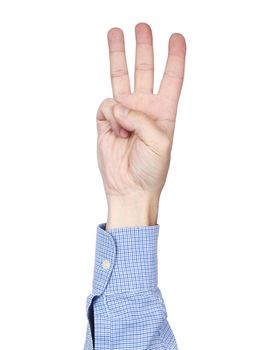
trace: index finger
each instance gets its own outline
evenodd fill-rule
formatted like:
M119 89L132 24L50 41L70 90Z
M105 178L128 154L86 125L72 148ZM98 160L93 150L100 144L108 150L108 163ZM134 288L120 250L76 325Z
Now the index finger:
M114 98L118 97L120 95L128 95L131 93L130 86L130 82L127 65L126 58L124 39L124 34L120 28L112 28L107 35L109 48L110 68L111 81L113 94Z

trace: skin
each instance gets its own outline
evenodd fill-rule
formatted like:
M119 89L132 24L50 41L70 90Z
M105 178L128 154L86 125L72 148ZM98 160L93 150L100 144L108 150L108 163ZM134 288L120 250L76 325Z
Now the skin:
M154 63L153 40L151 27L145 23L139 23L135 26L136 48L134 83L134 89L132 93L126 59L124 37L123 31L119 28L111 28L107 34L110 64L110 70L113 98L106 98L99 106L96 119L98 135L97 142L97 150L98 164L102 177L108 205L108 215L106 229L121 227L153 225L157 224L160 195L165 184L169 168L177 110L184 77L186 49L186 44L183 35L175 33L170 36L168 46L168 55L162 80L157 94L153 94L154 74Z

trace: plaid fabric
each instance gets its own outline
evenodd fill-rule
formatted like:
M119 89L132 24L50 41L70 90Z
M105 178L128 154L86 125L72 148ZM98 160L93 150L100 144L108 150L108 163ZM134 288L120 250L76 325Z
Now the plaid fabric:
M159 231L159 225L135 227L125 227L113 228L106 231L106 223L97 225L96 248L92 292L87 298L86 307L88 322L84 350L162 350L166 349L177 350L177 346L175 337L167 319L167 312L158 283L158 268L157 251Z

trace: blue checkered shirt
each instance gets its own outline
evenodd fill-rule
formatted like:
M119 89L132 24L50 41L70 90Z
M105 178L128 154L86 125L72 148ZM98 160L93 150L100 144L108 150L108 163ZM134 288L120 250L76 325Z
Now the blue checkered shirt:
M87 298L86 304L87 318L88 322L84 350L162 350L166 349L177 350L177 345L175 337L167 319L167 312L161 292L158 286L158 268L157 251L159 231L159 225L130 227L119 227L106 230L106 222L97 226L95 259L92 292Z

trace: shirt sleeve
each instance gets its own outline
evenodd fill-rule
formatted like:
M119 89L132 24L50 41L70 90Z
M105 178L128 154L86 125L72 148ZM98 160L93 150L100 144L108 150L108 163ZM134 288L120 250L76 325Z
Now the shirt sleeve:
M106 223L97 225L96 249L92 288L92 293L88 296L86 305L88 321L86 339L84 350L133 350L177 350L177 345L175 337L167 319L167 310L161 292L158 286L158 249L159 225L147 226L121 227L106 230Z

